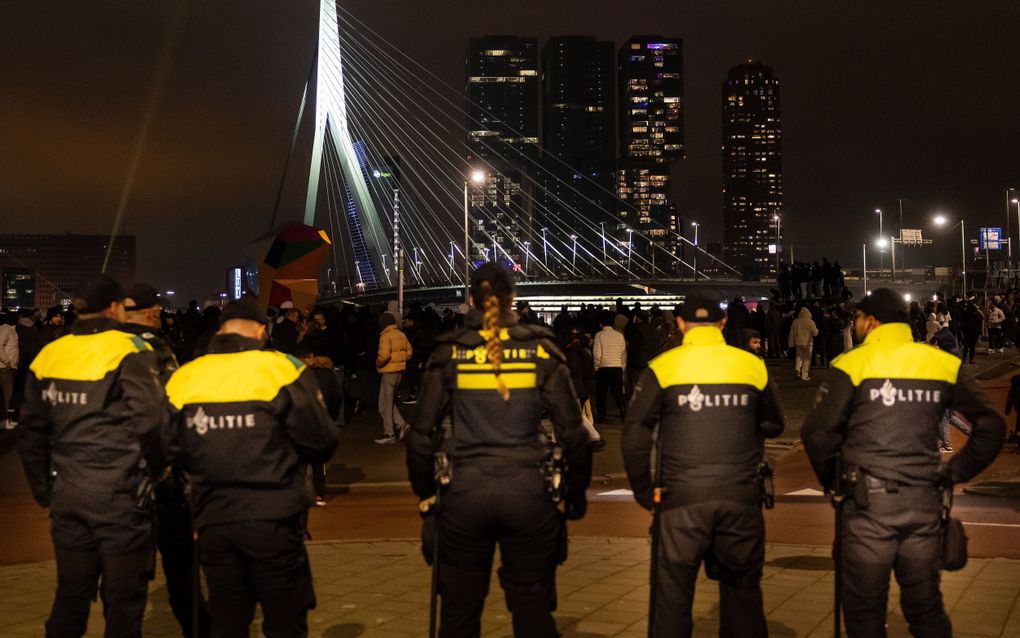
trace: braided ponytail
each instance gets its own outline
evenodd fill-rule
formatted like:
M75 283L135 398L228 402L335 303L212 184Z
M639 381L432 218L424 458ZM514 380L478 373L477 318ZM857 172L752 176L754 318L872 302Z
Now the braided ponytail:
M489 336L486 342L486 351L488 360L492 364L498 392L504 401L509 401L510 393L500 376L503 350L500 338L500 327L498 322L500 314L500 300L492 291L490 281L481 281L480 283L483 300L483 329L489 332Z

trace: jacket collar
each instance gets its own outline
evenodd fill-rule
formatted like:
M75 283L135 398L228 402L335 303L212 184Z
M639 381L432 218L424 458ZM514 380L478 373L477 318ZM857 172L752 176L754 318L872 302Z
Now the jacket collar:
M380 334L386 334L386 333L397 329L395 325L394 324L390 324L383 328Z
M913 342L913 336L910 327L907 323L897 322L883 324L875 328L865 337L864 344L869 344L885 342L888 343Z
M718 327L711 326L699 326L691 329L686 332L683 337L683 346L691 345L695 346L712 345L725 345L725 340L722 332Z
M71 328L71 333L75 335L88 335L110 330L118 329L121 324L114 319L105 317L93 318L75 321Z
M235 334L216 334L212 336L209 342L208 351L211 354L219 354L241 352L252 350L259 350L264 349L264 345L261 341Z

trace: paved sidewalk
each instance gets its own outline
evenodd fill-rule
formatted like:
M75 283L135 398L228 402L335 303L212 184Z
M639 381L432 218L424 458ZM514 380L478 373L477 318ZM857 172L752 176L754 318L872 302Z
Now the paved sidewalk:
M429 576L415 540L317 542L309 545L319 604L310 616L310 635L317 638L403 638L424 636L427 629ZM565 638L627 637L642 638L646 635L648 540L581 536L572 540L569 561L559 570L557 623ZM832 570L828 547L768 545L763 588L771 636L823 637L831 635ZM973 559L964 571L943 575L943 590L957 636L1020 636L1020 561L997 559ZM55 574L53 561L0 567L0 636L40 636L52 599ZM144 628L145 637L181 635L168 607L164 583L161 578L152 584ZM716 636L718 604L717 588L702 575L694 606L697 636ZM498 580L493 579L483 622L483 636L504 638L513 635ZM908 636L898 608L898 590L893 582L890 599L889 636ZM102 616L100 606L93 606L89 636L102 636Z

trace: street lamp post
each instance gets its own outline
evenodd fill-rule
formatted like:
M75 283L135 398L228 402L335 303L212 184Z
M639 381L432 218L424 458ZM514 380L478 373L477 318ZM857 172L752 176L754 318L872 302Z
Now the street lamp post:
M627 228L628 242L628 261L627 268L629 272L631 268L632 256L633 243L632 238L633 229Z
M697 281L697 276L698 272L697 268L698 250L698 233L700 224L697 222L692 222L692 226L694 227L693 256L693 271L694 281Z
M863 293L862 298L868 294L867 276L866 253L867 244L866 242L862 244L862 261L863 283Z
M543 263L548 271L548 246L547 233L548 229L545 227L542 228L543 246Z
M572 241L572 261L571 268L576 271L577 242L578 236L575 234L571 234L570 237Z
M525 251L525 256L524 275L527 276L529 263L530 251L530 241L526 241L523 243Z
M876 208L874 213L877 213L879 217L879 237L884 237L883 212L880 208ZM880 274L884 269L884 252L880 248L879 252L880 260Z
M776 273L777 279L780 268L781 256L781 216L778 214L774 214L774 219L776 223Z
M965 222L961 217L960 221L961 235L961 260L962 282L962 290L964 299L967 299L967 282L966 259L966 245ZM937 225L941 226L947 223L947 218L941 215L936 217L934 221Z
M464 209L464 254L465 264L464 271L465 303L468 303L469 296L470 276L469 220L468 180L464 180L464 197L463 201ZM477 185L481 184L485 179L485 173L481 171L476 171L471 172L470 181Z

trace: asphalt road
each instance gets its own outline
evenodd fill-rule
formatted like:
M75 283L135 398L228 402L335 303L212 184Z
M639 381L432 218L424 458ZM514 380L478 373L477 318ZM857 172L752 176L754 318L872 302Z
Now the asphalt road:
M420 524L415 499L407 485L403 445L382 446L371 443L379 430L377 413L367 411L342 430L340 446L328 470L329 500L327 507L312 510L308 526L314 539L346 539L417 538ZM776 508L766 513L768 542L822 545L832 543L832 507L820 492L805 455L796 444L804 414L809 409L819 382L826 378L828 370L813 370L810 383L795 378L789 365L771 368L780 390L788 420L787 432L767 452L776 464ZM52 559L47 513L32 502L13 445L13 433L0 433L0 536L0 565ZM571 534L586 536L646 537L651 516L634 503L627 490L618 445L620 425L612 422L603 428L608 447L596 455L595 474L589 494L590 507L586 519L571 524ZM972 556L1020 558L1020 499L968 495L958 494L953 514L965 521ZM1008 381L1016 366L1005 358L985 358L974 370L996 405L1003 405ZM1012 481L1020 478L1020 457L1006 452L978 480ZM954 432L956 447L966 442L962 434Z

